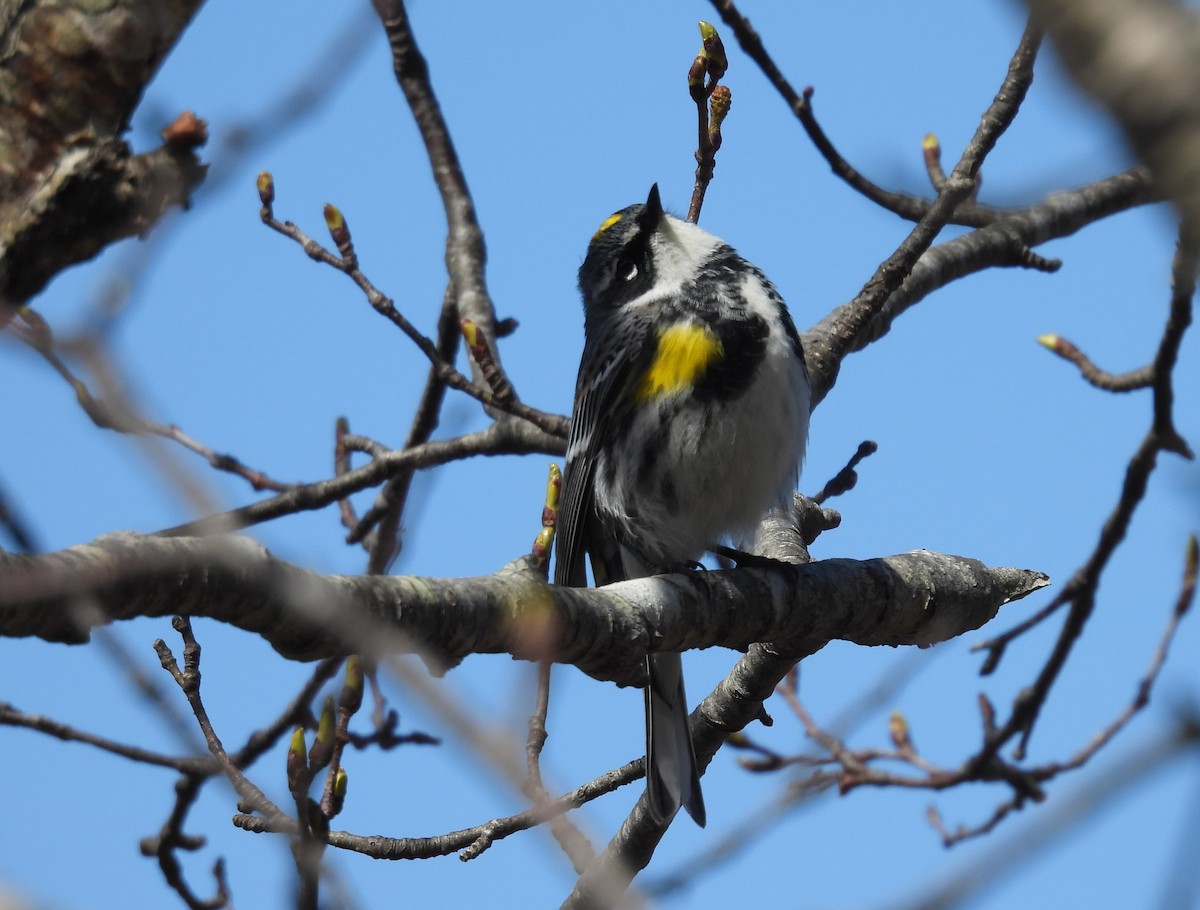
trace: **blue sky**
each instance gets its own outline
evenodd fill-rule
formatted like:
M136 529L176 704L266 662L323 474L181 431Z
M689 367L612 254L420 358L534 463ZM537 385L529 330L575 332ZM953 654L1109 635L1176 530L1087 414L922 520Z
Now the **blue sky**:
M372 310L350 282L259 224L254 177L263 168L276 175L276 213L322 238L321 205L332 201L346 214L365 273L420 327L432 334L445 283L442 210L380 33L339 46L323 78L337 83L316 112L236 158L224 144L233 131L266 123L359 9L307 2L246 5L210 0L170 57L135 118L131 142L142 150L180 109L210 121L212 176L142 268L133 242L59 278L34 304L61 334L79 326L111 281L137 280L111 343L146 413L283 480L316 480L331 474L334 419L388 444L401 444L426 373L420 354ZM880 443L856 490L834 502L844 522L815 545L814 556L865 558L925 548L1045 571L1062 584L1091 550L1150 417L1149 394L1102 394L1034 342L1042 332L1060 332L1115 372L1150 360L1166 313L1174 228L1168 211L1145 207L1038 250L1065 260L1057 275L1004 269L955 283L903 316L886 340L847 360L836 388L814 415L802 489L815 493L866 438ZM520 320L501 356L524 401L561 414L569 409L583 329L574 275L595 225L658 182L667 207L685 212L693 173L694 119L684 80L707 3L413 4L410 12L487 234L489 287L500 316ZM969 24L954 2L798 5L747 1L744 7L794 86L814 85L816 114L848 160L883 186L927 193L920 140L935 131L951 164L998 87L1024 22L1018 3L973 4ZM979 788L945 794L858 791L788 815L752 847L661 902L667 908L726 906L751 894L774 907L890 907L966 867L987 866L1001 840L1027 838L1093 776L1162 733L1197 691L1195 622L1185 622L1151 706L1091 768L1051 784L1048 802L1010 821L993 837L945 851L924 819L931 802L951 824L980 822L1007 793ZM767 271L803 328L853 296L909 229L834 178L777 96L727 32L733 107L701 222ZM242 481L215 474L191 454L93 429L65 384L27 349L0 343L0 483L49 550L119 529L151 531L257 498ZM0 888L59 908L169 906L175 900L136 843L159 828L170 807L172 776L18 730L0 729L0 765L9 783ZM1200 527L1200 472L1167 455L1102 586L1098 609L1035 732L1031 761L1065 760L1130 700L1176 597L1186 535ZM1011 872L975 907L1154 906L1198 807L1195 768L1168 764L1026 868ZM487 574L526 550L537 528L548 456L474 460L419 477L397 572L438 576ZM521 800L452 737L444 747L350 756L351 793L338 826L360 833L433 835L520 810ZM981 680L971 645L1035 612L1049 593L1006 608L990 628L922 654L920 670L851 736L855 746L886 745L888 709L904 710L923 755L949 766L969 755L978 740L977 692L1005 707L1046 658L1055 623L1016 642L995 676ZM1111 125L1071 89L1045 52L1026 106L983 169L982 201L1013 206L1106 175L1131 163ZM534 831L503 841L479 859L389 864L336 855L334 865L356 904L554 906L570 891L572 872L547 835ZM83 648L0 641L0 700L123 740L178 749L156 712L139 700L103 643ZM641 695L556 669L546 773L566 790L641 753ZM276 714L308 673L255 640L201 620L207 705L227 743ZM212 859L224 854L237 907L288 907L290 857L282 841L232 830L233 792L211 783L188 828L211 839L187 870L202 895ZM750 813L778 797L788 779L747 774L724 749L705 778L710 824L703 832L681 819L668 833L647 882L708 850ZM521 740L532 697L532 669L503 657L474 657L439 683L488 723ZM801 696L818 720L829 721L911 654L834 644L803 664ZM331 508L252 530L279 556L327 573L364 570ZM1178 428L1195 446L1200 440L1200 350L1187 337L1176 378ZM149 644L176 640L165 619L114 627L112 637L170 691ZM633 786L579 812L582 828L602 846L637 795ZM737 658L715 649L686 658L690 696L698 701ZM806 747L803 731L782 702L769 705L777 725L749 733L782 753ZM411 693L387 683L405 727L447 734ZM446 408L439 436L483 426L479 407L460 395ZM195 475L208 506L187 502L161 473L163 458ZM273 752L252 774L277 799L284 796L283 756Z

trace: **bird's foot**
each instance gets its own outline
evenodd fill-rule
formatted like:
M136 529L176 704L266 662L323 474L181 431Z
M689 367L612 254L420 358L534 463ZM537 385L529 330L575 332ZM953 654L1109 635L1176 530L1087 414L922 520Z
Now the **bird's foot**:
M794 564L770 557L751 553L726 546L717 546L713 550L717 555L733 561L737 567L768 568L789 567Z

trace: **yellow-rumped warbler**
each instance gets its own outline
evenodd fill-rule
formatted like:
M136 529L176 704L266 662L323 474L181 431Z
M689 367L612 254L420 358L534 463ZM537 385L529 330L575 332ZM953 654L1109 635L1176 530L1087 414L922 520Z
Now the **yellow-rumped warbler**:
M585 313L585 344L575 393L557 535L555 583L585 587L584 554L589 554L597 585L690 567L725 536L750 532L769 508L790 508L807 437L810 397L800 338L781 298L764 274L721 240L693 224L664 213L656 184L644 204L629 206L606 219L592 238L578 277ZM682 804L701 827L706 817L691 737L679 653L654 653L648 658L646 696L648 805L659 823L668 823Z

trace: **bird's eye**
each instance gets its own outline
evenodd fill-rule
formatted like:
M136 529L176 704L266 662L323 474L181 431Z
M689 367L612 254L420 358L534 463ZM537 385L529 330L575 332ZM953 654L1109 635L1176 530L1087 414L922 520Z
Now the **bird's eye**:
M624 282L629 282L637 277L639 270L636 262L628 259L622 259L617 266L617 277Z

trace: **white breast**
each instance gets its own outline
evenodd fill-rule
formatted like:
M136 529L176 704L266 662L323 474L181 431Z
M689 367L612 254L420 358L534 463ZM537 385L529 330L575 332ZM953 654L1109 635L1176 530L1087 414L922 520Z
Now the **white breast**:
M807 377L777 319L773 303L754 279L747 278L742 290L752 310L764 316L771 327L759 371L743 396L717 405L689 405L671 419L671 429L665 438L652 436L659 420L646 415L634 429L634 437L657 439L658 460L641 471L616 475L609 486L596 484L596 507L620 525L644 556L665 570L696 559L727 536L750 532L768 508L789 504L805 449L810 401ZM669 478L671 496L664 488L664 478Z

